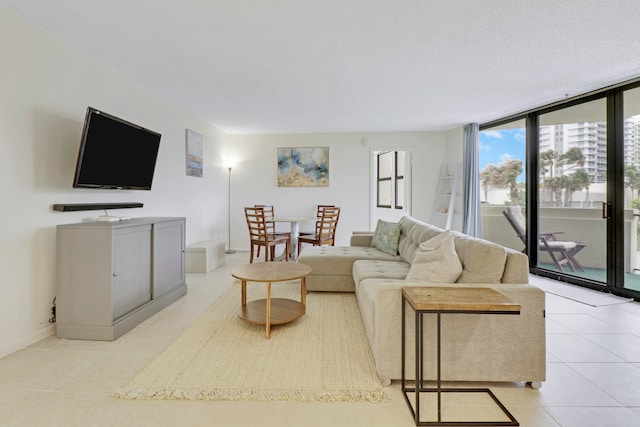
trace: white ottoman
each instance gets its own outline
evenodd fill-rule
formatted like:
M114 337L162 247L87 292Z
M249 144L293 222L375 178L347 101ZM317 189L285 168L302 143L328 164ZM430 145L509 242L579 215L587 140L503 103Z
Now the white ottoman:
M222 241L217 241L208 240L204 241L200 241L187 246L186 251L186 273L208 273L224 263L225 257L225 243Z

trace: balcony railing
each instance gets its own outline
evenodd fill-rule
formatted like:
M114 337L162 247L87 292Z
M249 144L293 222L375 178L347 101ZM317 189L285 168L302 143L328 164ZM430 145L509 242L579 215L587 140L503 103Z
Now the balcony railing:
M587 208L543 207L539 209L539 232L561 232L562 240L581 242L587 246L576 256L585 268L606 269L607 258L606 247L606 220L602 219L602 213L601 202L590 202L592 207ZM507 221L502 213L506 206L484 205L482 211L484 238L494 242L519 251L524 250L524 245ZM625 272L634 272L637 266L638 218L639 210L627 209L625 213L624 231L625 237ZM552 263L547 254L540 252L539 263Z

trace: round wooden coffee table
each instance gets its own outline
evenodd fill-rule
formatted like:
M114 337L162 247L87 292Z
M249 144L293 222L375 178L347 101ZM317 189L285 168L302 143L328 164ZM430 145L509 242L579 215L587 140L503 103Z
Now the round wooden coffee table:
M253 324L266 325L266 338L270 338L271 326L290 322L304 315L306 311L306 277L312 270L308 265L291 262L260 262L243 265L232 269L232 276L240 280L242 285L242 305L238 313L239 318ZM290 280L301 279L301 301L284 298L271 298L271 283L290 281ZM247 303L246 298L246 285L247 281L265 283L267 287L267 295L265 299L254 300Z

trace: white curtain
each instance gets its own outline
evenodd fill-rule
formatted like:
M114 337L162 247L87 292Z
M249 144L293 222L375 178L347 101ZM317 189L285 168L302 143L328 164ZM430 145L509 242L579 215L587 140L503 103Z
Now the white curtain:
M463 146L463 169L464 173L463 188L463 233L479 238L483 237L480 197L479 148L479 124L473 123L465 127Z

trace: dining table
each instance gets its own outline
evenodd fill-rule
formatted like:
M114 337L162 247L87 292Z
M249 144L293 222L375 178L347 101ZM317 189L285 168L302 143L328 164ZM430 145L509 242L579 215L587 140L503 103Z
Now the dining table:
M299 230L300 223L303 222L315 221L318 219L314 216L275 216L272 220L273 222L288 223L290 224L290 238L289 257L295 260L297 259L297 245L300 231ZM284 259L284 251L283 254L277 258L279 259Z

